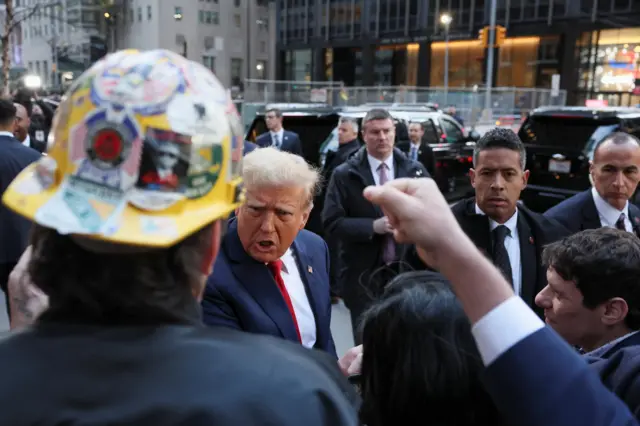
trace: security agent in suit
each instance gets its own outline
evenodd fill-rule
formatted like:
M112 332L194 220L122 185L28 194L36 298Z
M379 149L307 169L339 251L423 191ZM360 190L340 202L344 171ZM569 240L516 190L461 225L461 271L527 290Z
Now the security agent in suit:
M392 220L398 240L418 244L426 261L448 278L472 326L472 332L484 365L483 382L506 424L537 426L564 426L568 425L595 426L635 426L639 424L622 401L608 390L579 355L550 328L539 319L513 291L502 275L478 250L457 224L444 198L433 181L404 179L379 187L369 188L366 193L368 199L384 208Z
M524 169L526 154L524 146L515 133L509 129L495 128L486 133L477 143L474 153L474 168L470 170L471 182L477 196L459 202L451 210L463 230L480 250L501 270L512 285L515 293L521 296L529 306L533 307L536 294L546 286L546 269L542 264L542 251L544 246L567 235L568 231L556 222L531 211L517 202L527 182L529 171ZM422 269L427 266L420 260L415 249L410 249L407 254L405 267L412 269Z
M573 233L588 229L594 229L603 226L613 227L640 235L640 209L628 201L633 195L640 181L640 140L627 133L616 132L603 139L594 150L593 159L590 165L590 171L593 188L575 195L562 202L545 212L546 217L557 220Z
M298 343L307 348L318 348L336 357L335 348L330 329L331 307L329 284L329 254L326 243L318 236L303 229L313 206L312 199L319 175L300 157L271 148L262 148L244 157L243 174L246 190L246 202L236 212L237 219L231 221L214 267L215 273L208 277L202 304L204 323L213 326L222 326L253 333L271 335Z
M569 343L580 348L585 352L601 356L628 339L638 340L637 332L640 328L640 294L637 289L640 278L640 239L625 231L605 227L580 232L547 246L543 253L543 262L547 269L548 284L537 296L535 302L543 310L548 324Z
M26 166L38 160L41 156L39 152L22 144L14 136L16 121L16 107L12 102L5 100L0 100L0 197L13 180ZM13 212L3 205L0 205L0 286L7 295L7 285L9 275L17 263L27 246L29 234L31 227L31 222ZM7 305L7 311L9 311L9 297L6 297Z
M313 220L315 217L320 223L320 228L322 228L321 219L321 215L327 191L327 185L331 178L335 169L340 165L344 163L360 149L361 145L358 139L358 124L356 120L351 118L341 117L338 128L338 138L339 146L336 151L330 151L327 153L322 173L324 185L322 190L316 198L314 209L311 215ZM341 294L340 288L338 282L340 239L332 237L331 234L323 230L323 236L328 245L331 258L331 282L332 296L336 297Z
M256 144L260 147L274 147L280 150L289 152L298 155L303 156L302 147L299 137L295 132L285 130L282 126L282 112L278 109L274 108L266 111L265 116L266 124L269 131L261 135L256 138Z
M362 192L366 186L382 184L386 181L405 177L416 178L428 176L426 169L420 163L409 160L400 150L394 148L395 128L393 120L388 111L381 109L371 109L362 120L364 146L345 163L336 168L329 184L322 214L324 229L333 237L341 240L339 284L346 305L350 310L355 337L357 342L361 338L357 332L360 314L382 293L385 284L396 271L396 264L405 248L394 241L392 237L393 230L381 209L373 205L363 197Z
M423 138L424 134L424 127L422 123L416 122L411 122L408 127L409 141L399 142L397 146L402 151L412 160L417 161L423 164L431 176L435 176L436 168L436 163L434 154L432 149L429 145Z

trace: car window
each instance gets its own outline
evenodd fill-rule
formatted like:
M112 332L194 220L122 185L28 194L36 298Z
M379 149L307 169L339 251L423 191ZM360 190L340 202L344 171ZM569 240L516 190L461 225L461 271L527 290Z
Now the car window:
M435 144L440 143L440 138L439 133L432 119L428 119L422 122L424 129L424 133L423 140L428 144Z
M596 143L609 133L615 130L620 125L616 118L604 120L578 116L535 116L531 115L524 123L519 132L519 136L524 143L537 145L562 147L580 151L584 150L588 151L590 147Z
M337 151L339 147L338 132L338 126L332 130L332 131L328 137L322 143L319 151L320 157L320 163L322 167L324 167L324 163L326 156L327 152L332 151Z
M458 142L464 139L464 135L460 128L449 119L443 117L441 120L444 130L447 143L453 143Z

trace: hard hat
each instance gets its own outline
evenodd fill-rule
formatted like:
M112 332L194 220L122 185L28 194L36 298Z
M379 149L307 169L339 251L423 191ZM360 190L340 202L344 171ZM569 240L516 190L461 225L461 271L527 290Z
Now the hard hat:
M57 230L60 234L74 234L112 243L146 247L168 247L218 219L225 218L242 202L241 168L243 141L241 122L229 93L209 70L172 52L163 50L144 51L124 50L107 56L81 75L65 95L56 112L51 132L53 140L47 154L20 173L4 193L3 201L7 207L43 226Z

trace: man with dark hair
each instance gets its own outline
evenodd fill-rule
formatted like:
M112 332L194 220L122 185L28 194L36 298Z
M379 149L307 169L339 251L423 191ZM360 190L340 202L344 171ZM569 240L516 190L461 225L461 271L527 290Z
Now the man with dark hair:
M0 198L13 179L27 166L40 158L40 154L35 150L25 146L13 136L16 123L16 106L10 100L0 99ZM7 286L9 274L16 265L27 245L29 232L31 227L30 221L14 213L4 206L0 204L0 288L7 294ZM7 295L7 310L9 315L9 304Z
M521 192L525 188L529 174L525 169L526 153L524 145L511 129L495 128L488 132L477 142L473 155L473 167L470 171L471 183L475 190L475 197L461 201L451 208L462 228L479 249L484 252L503 273L516 292L528 305L533 307L535 296L546 284L546 270L542 266L541 257L543 246L563 237L569 233L561 225L529 210L518 202ZM425 266L414 249L408 252L405 260L414 269L423 269Z
M543 263L547 269L547 285L536 297L536 305L543 309L546 321L553 328L569 343L600 357L607 357L620 348L640 344L640 336L636 334L640 326L640 240L627 232L606 227L601 229L583 231L547 246L543 253Z
M282 125L283 118L282 113L278 108L272 108L266 111L265 116L266 125L269 131L261 135L256 138L256 144L260 147L267 147L271 146L284 151L303 156L301 141L298 135L294 132L285 130Z
M594 229L602 227L613 227L640 235L640 209L627 201L633 196L640 181L640 140L629 134L616 131L599 142L594 151L593 158L590 163L590 173L593 187L575 195L565 200L548 210L544 215L559 222L573 233L588 229Z
M411 122L408 127L409 141L398 143L398 148L406 154L411 160L418 161L423 164L429 173L433 176L435 176L436 168L436 163L434 154L432 149L427 142L423 138L425 131L423 123L417 122Z
M425 177L429 174L420 163L410 160L398 149L394 147L395 139L395 126L392 116L385 109L371 109L362 120L362 134L365 145L334 171L329 184L322 214L324 229L331 237L341 240L338 286L341 290L346 306L350 309L355 338L358 343L360 335L356 332L360 315L382 292L384 286L394 273L395 263L405 248L394 241L392 227L383 212L364 198L363 193L364 188L370 185L382 185L391 180L404 177Z

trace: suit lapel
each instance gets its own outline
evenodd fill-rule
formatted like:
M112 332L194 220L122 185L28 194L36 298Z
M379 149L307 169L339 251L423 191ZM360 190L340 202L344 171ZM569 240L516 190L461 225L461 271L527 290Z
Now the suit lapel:
M316 324L316 342L321 341L320 336L318 334L320 331L317 320L322 313L319 308L319 303L322 299L322 294L319 293L323 286L316 284L316 279L312 267L313 263L312 255L306 251L304 245L294 240L292 245L295 255L296 262L300 276L305 287L305 291L307 295L314 317Z
M536 287L537 279L537 257L535 241L532 231L523 214L519 213L517 225L520 249L521 277L521 298L530 306L534 306L534 301L537 291Z
M592 229L598 229L602 226L596 206L590 189L587 194L587 198L582 213L583 218L581 230Z
M640 211L635 205L630 202L629 205L628 212L629 210L629 219L631 223L633 231L636 236L640 237Z
M234 219L229 226L229 230L225 238L225 250L231 262L231 268L240 285L244 286L254 299L268 316L272 319L279 329L283 337L292 341L298 341L297 333L287 305L271 273L266 265L251 258L244 250L237 234L237 223Z
M360 152L355 155L361 155L361 156L356 167L357 175L360 179L363 185L363 189L368 186L375 186L375 181L371 169L370 164L367 158L366 148L362 147ZM383 212L379 206L370 203L371 206L379 217L384 216Z
M461 227L467 236L473 241L477 248L485 254L488 258L492 260L492 250L489 220L487 216L478 214L475 211L475 199L472 199L465 201L464 210L461 217L458 218Z

